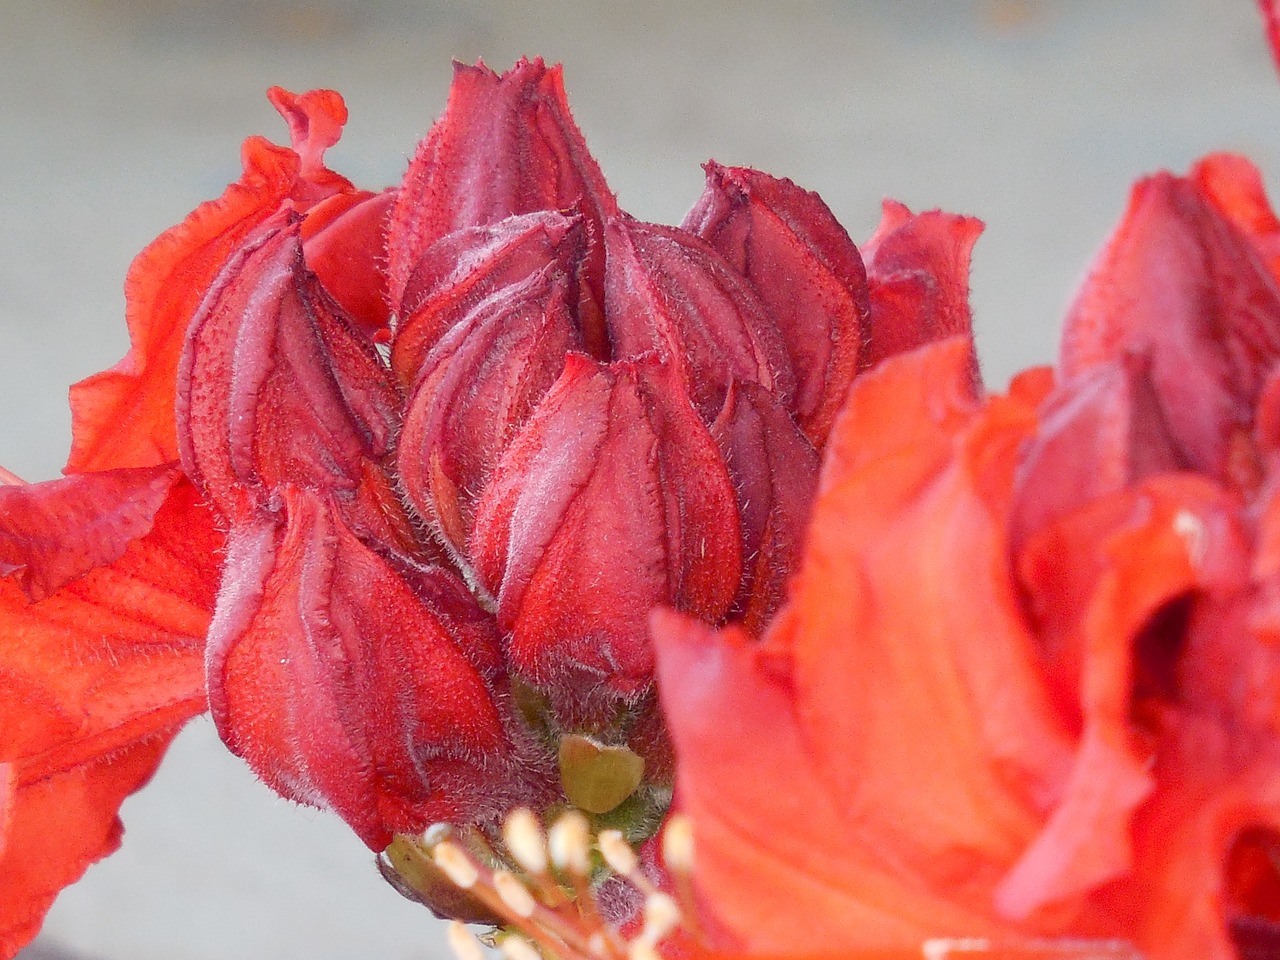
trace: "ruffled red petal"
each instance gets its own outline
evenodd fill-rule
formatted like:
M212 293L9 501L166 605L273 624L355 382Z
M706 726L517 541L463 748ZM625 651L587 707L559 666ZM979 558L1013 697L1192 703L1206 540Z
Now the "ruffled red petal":
M334 142L346 112L339 96L331 91L312 91L298 97L274 87L270 98L288 120L296 147L307 157L304 164L295 150L279 147L257 136L247 139L242 149L244 173L219 199L202 204L179 225L163 233L133 261L125 281L126 311L131 347L123 359L113 367L72 386L73 441L66 471L77 472L157 465L178 458L174 408L178 364L187 327L219 270L260 224L291 199L300 210L335 192L352 190L350 183L322 166L323 149Z
M153 467L115 470L103 473L74 475L47 483L0 486L0 576L17 576L17 581L31 600L42 600L67 583L98 567L117 561L131 543L150 533L156 514L181 474L176 463Z
M7 769L8 793L0 820L0 955L8 956L33 935L55 894L119 844L120 828L116 813L122 800L147 781L172 736L185 720L205 709L203 640L209 619L220 539L190 484L177 483L150 523L133 527L142 534L110 562L84 573L38 602L30 602L13 579L0 580L0 619L6 657L0 669L0 767ZM57 538L48 538L33 561L47 559ZM145 500L150 494L146 478L133 477ZM56 563L64 576L81 563ZM71 541L70 554L82 559L81 546Z

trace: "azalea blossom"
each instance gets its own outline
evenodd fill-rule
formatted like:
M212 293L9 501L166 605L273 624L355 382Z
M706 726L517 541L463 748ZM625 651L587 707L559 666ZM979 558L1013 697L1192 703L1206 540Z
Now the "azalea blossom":
M337 93L270 91L293 143L245 142L243 177L152 244L132 265L126 287L131 350L118 365L73 387L74 438L64 480L0 486L0 597L6 641L0 668L4 818L0 823L0 954L10 955L35 933L53 895L119 842L118 803L145 782L181 723L208 708L226 745L282 796L336 811L374 851L439 821L492 833L508 810L571 803L642 838L653 832L670 800L671 752L654 693L648 614L659 606L759 635L781 602L812 500L821 453L850 382L889 355L970 327L962 289L977 222L891 205L864 258L816 194L757 171L708 163L706 190L680 228L642 223L621 212L571 118L557 68L526 60L505 74L459 65L446 112L420 145L401 186L378 193L358 189L324 162L347 116ZM472 915L429 880L406 882L402 847L384 863L394 883L446 914Z
M1232 960L1280 953L1280 506L1280 225L1249 162L1228 154L1143 180L1068 313L1057 366L1022 372L1003 395L986 392L970 334L969 259L981 222L886 201L882 224L859 250L819 197L782 178L708 162L704 193L679 227L643 223L623 213L571 117L558 68L524 59L506 73L458 65L448 106L393 189L363 191L325 164L347 116L335 92L269 93L290 130L291 147L247 140L242 178L143 251L127 278L129 354L73 389L74 441L63 479L32 485L0 472L0 953L9 958L34 936L55 894L120 843L119 803L148 780L180 725L207 708L227 746L281 796L338 813L373 851L387 880L440 915L502 927L506 955L582 958L842 956ZM464 958L479 948L457 922L451 936Z
M697 884L728 948L776 956L805 941L828 950L910 949L934 937L980 938L998 955L1019 956L1056 937L1095 941L1099 957L1135 944L1151 960L1272 956L1280 947L1280 749L1276 723L1280 676L1275 636L1277 373L1280 350L1280 227L1247 160L1221 154L1202 161L1186 179L1160 173L1136 185L1126 216L1097 261L1067 318L1058 366L1021 373L1005 396L987 396L973 385L971 343L955 337L891 359L855 383L831 437L805 551L787 604L759 642L732 628L720 634L672 613L654 614L664 703L679 757L677 795L699 838Z

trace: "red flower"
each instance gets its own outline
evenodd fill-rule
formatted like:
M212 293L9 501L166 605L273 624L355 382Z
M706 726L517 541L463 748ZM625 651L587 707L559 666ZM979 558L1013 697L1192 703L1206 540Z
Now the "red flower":
M173 731L208 702L225 743L283 796L336 810L373 849L439 819L490 828L508 808L576 800L574 781L597 756L642 780L593 792L602 807L636 793L636 823L651 823L670 797L669 749L655 707L647 616L659 604L759 634L780 603L816 483L819 455L852 378L888 354L968 328L962 268L977 227L894 208L870 278L855 247L821 200L784 179L710 164L706 192L681 229L640 223L620 212L568 111L558 69L525 60L501 78L482 66L458 68L448 110L420 147L399 189L361 192L323 163L346 118L341 98L329 91L269 94L291 129L291 150L249 139L242 179L143 251L127 278L131 351L117 366L73 388L75 432L67 479L0 491L0 593L7 639L1 665L0 955L31 937L53 893L118 841L118 802L147 779ZM892 335L880 341L867 319L880 313Z
M677 794L698 828L700 892L724 932L722 946L750 954L793 953L798 942L836 951L917 949L929 937L986 937L998 957L1062 936L1130 940L1152 960L1271 956L1280 945L1280 658L1276 628L1277 361L1280 357L1280 283L1275 272L1277 228L1251 167L1239 158L1211 157L1184 180L1163 173L1144 182L1069 314L1059 369L1023 373L1006 396L985 398L973 388L970 346L964 339L940 342L887 362L856 382L831 437L802 562L783 610L760 641L665 614L654 617L663 699L678 755Z

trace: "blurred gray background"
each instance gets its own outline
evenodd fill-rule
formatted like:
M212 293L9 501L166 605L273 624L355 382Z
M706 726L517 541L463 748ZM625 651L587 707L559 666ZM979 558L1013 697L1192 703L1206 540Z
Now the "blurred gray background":
M398 181L417 140L444 106L453 57L504 68L522 53L564 62L573 111L625 208L647 220L677 222L700 192L705 159L759 167L819 191L859 242L874 230L882 197L980 215L989 227L978 245L972 284L979 344L989 384L1001 388L1013 369L1053 357L1059 316L1088 260L1121 213L1132 178L1160 167L1183 169L1204 151L1227 148L1252 154L1272 181L1280 170L1280 97L1251 0L922 0L553 2L448 3L437 0L0 0L0 462L31 481L56 476L69 443L66 385L117 361L126 348L121 281L134 253L237 175L239 141L258 132L288 140L262 93L268 85L337 87L347 98L352 120L330 163L364 187ZM71 956L115 960L347 959L406 960L443 956L441 931L429 917L382 884L364 847L336 819L279 801L222 749L203 719L183 733L151 787L125 804L126 846L61 897L28 960Z

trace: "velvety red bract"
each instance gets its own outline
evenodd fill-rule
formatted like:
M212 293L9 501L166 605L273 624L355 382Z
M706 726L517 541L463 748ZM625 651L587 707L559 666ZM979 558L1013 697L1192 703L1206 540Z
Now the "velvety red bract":
M90 474L41 485L0 488L5 501L0 530L6 539L6 563L13 561L40 598L32 603L14 577L0 580L0 617L4 625L4 659L0 666L0 759L7 791L0 795L0 956L10 957L34 935L55 894L119 845L121 829L117 814L121 801L148 780L171 738L188 718L204 710L203 639L213 601L219 537L189 484L176 480L173 469ZM95 496L102 512L100 541L82 524L88 496ZM26 554L16 558L11 551L24 540L24 525L38 512L41 536L26 541Z
M859 357L859 368L865 370L889 356L950 335L971 335L972 319L968 301L968 279L972 248L983 228L981 220L935 210L915 214L897 201L885 200L881 223L862 249L870 297L870 336Z
M568 279L576 274L582 253L581 232L576 221L550 210L504 218L491 224L454 231L429 248L417 263L404 296L390 362L400 381L410 387L417 381L430 349L452 328L463 321L479 304L553 266Z
M605 307L610 336L617 359L635 359L654 354L676 369L690 398L705 419L713 419L722 407L730 383L738 381L757 383L790 404L796 384L779 326L741 276L702 241L680 230L623 219L610 221L606 229Z
M796 380L795 418L816 445L822 444L857 369L861 336L870 333L866 270L855 246L820 197L791 183L747 168L729 168L709 162L706 189L681 226L708 241L749 283L777 320Z
M582 346L570 309L570 287L564 274L547 267L521 283L509 285L501 294L483 301L436 344L417 370L418 382L409 403L399 445L398 461L402 483L415 508L437 522L445 541L463 556L473 525L476 501L503 454L562 371L569 352Z
M676 602L714 620L743 619L758 631L777 607L814 486L824 422L854 372L856 346L866 335L865 284L857 251L816 195L752 170L725 174L755 199L742 211L739 198L702 202L685 224L701 223L724 252L690 230L641 223L618 211L565 108L558 72L525 61L500 78L481 68L459 68L449 107L409 167L389 237L393 278L403 276L390 362L399 382L409 388L397 458L397 473L409 503L496 605L515 673L553 703L553 725L570 724L582 707L567 678L592 675L591 712L615 696L627 711L649 688L652 658L643 624L652 602ZM815 290L803 310L778 296L768 275L750 271L773 255L783 257ZM676 530L718 517L714 555L723 565L711 586L709 561L694 564ZM663 487L682 483L671 463L691 455L714 483L690 484L673 503L664 502ZM645 414L627 431L616 409L679 410L680 437ZM616 446L625 471L592 462ZM599 522L630 534L591 535ZM629 571L607 584L599 570ZM555 577L584 585L569 591Z
M732 388L720 413L709 429L719 447L739 502L738 518L741 531L743 566L741 584L730 615L754 635L760 635L784 599L785 582L794 568L800 547L798 533L807 523L818 476L819 454L777 397L755 384L742 382Z

